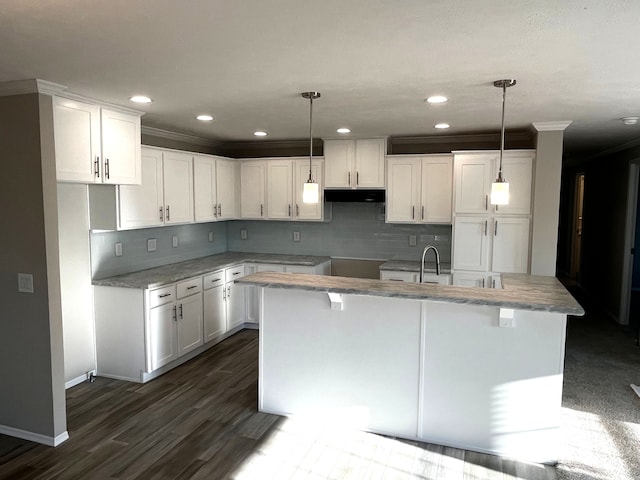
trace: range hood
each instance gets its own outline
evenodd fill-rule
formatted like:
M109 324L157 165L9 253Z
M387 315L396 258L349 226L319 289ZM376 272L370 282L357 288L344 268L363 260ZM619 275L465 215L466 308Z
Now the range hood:
M345 189L343 190L324 190L324 197L326 202L385 202L385 190L379 189Z

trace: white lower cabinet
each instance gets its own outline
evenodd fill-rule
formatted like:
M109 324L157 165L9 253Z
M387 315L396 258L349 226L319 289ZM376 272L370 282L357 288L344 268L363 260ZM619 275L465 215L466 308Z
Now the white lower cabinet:
M198 278L177 284L178 296L176 312L177 340L179 357L194 350L203 344L203 310L202 277L196 277ZM186 296L180 297L180 286L186 284L185 289Z
M218 271L204 277L204 328L205 342L213 341L229 331L245 323L245 287L233 284L235 280L244 276L246 268L242 265Z
M380 273L380 280L398 281L405 282L411 282L418 283L420 280L420 272L383 270ZM429 272L425 272L421 283L430 284L451 285L451 274L437 274Z
M149 362L149 370L153 371L178 358L177 343L176 312L176 305L174 300L174 302L149 309L147 325L149 333L149 344L147 350L147 355Z

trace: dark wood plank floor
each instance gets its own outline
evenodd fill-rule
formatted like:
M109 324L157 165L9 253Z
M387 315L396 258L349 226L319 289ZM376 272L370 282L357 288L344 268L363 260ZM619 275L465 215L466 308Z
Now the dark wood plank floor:
M100 378L93 383L83 383L67 391L68 427L71 439L55 449L0 435L0 479L300 479L425 479L486 480L501 479L548 480L556 478L555 468L520 462L453 448L400 440L362 432L333 432L319 426L300 425L292 420L257 412L257 377L258 337L256 331L245 329L191 361L144 385Z

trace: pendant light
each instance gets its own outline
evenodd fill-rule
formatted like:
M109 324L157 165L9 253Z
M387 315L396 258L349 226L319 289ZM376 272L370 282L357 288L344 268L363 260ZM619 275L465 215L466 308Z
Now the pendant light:
M501 138L501 142L499 168L497 179L492 185L490 199L490 203L493 205L507 205L509 202L509 183L502 177L502 171L504 148L505 126L505 115L506 89L515 85L517 81L514 79L505 79L494 81L494 86L503 90L502 101L502 115Z
M316 204L319 202L319 185L312 177L312 166L313 144L312 130L313 108L313 100L318 98L322 95L318 92L313 91L309 92L304 92L300 95L305 99L309 99L310 103L309 137L310 139L309 166L309 176L303 187L303 203Z

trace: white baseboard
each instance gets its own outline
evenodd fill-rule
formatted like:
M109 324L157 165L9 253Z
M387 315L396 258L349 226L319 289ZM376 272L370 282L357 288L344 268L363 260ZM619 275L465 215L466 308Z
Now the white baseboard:
M70 380L65 383L65 389L68 389L81 383L85 381L87 381L88 377L86 373ZM96 375L96 370L91 370L93 371L87 372L90 374Z
M6 426L0 425L0 434L2 434L50 446L55 447L66 441L69 437L68 432L66 431L55 437L48 436L14 428Z

